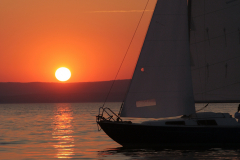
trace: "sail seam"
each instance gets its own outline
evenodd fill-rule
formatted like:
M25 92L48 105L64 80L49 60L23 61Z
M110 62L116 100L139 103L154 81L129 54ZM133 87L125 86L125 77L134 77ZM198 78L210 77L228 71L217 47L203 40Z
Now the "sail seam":
M195 44L201 43L204 42L215 39L219 38L224 37L227 35L234 34L232 33L237 33L240 31L233 31L235 32L230 32L226 34L219 36L210 38L206 40L200 41L194 43L190 43L190 45ZM194 32L195 32L195 31L194 30Z
M214 13L227 9L235 7L237 7L237 5L240 5L240 3L237 4L233 6L226 7L218 10L206 13L204 11L204 14L201 14L196 16L192 16L192 18L194 18L198 17L203 16Z
M175 16L178 15L182 16L186 16L188 14L153 14L156 15L171 15Z
M155 91L155 92L154 91L148 92L130 92L128 93L185 93L186 90L178 91L166 91L162 90L164 91L158 91L160 92ZM176 96L169 96L172 97L176 97ZM178 97L180 96L177 96L177 98ZM200 93L199 92L199 94L200 94Z
M189 65L185 64L187 65L179 65L173 64L175 65L163 65L155 66L157 65L151 66L147 66L143 65L139 66L139 68L146 67L151 67L149 68L155 67L159 67L157 68L162 67L175 67L173 68L180 67L185 67Z
M218 65L216 64L224 63L228 61L235 60L235 59L240 58L240 56L236 56L238 57L234 57L232 58L227 60L214 63L207 65L209 66ZM199 68L192 69L192 71L204 68L207 66L203 66L201 67L197 67Z
M189 40L145 40L148 41L169 41L170 42L175 41L179 41L182 42L180 41L185 42L189 42Z
M214 91L225 88L226 87L232 86L238 84L240 84L240 82L235 82L237 83L233 83L222 87L213 89L208 91L202 92L197 93L199 94L195 94L193 95L197 95L210 92Z

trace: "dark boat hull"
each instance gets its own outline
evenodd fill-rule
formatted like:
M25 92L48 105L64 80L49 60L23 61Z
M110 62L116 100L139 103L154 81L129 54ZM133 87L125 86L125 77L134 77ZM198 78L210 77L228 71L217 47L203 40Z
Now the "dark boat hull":
M131 124L115 122L108 122L100 121L98 123L107 135L115 141L120 144L124 147L138 147L136 148L143 147L202 147L240 147L240 127L230 127L208 126L154 126L135 124Z

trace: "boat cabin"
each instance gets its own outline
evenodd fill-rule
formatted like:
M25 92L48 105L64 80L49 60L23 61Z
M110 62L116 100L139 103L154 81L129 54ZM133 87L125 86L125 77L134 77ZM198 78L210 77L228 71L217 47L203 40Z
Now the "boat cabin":
M147 121L140 123L146 125L161 126L234 126L239 125L240 127L240 123L237 122L235 118L234 118L228 113L222 113L204 112L199 112L201 113L196 113L189 116L183 116L180 118L170 119Z

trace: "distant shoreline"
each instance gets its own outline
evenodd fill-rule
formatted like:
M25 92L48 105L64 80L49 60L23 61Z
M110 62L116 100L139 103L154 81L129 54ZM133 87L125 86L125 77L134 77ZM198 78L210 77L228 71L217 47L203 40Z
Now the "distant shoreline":
M119 102L123 101L127 91L128 85L129 87L130 80L116 80L113 86L108 98L107 96L114 81L90 82L68 83L49 83L43 82L45 83L39 82L23 83L9 82L5 83L5 82L0 83L0 104L17 103L73 103L96 102L104 102L105 100L108 102Z

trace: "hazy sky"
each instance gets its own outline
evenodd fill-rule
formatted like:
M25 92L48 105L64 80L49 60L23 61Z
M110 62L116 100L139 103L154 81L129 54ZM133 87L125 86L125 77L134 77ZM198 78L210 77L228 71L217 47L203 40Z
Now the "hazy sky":
M57 81L54 75L56 69L63 66L68 68L72 71L72 76L69 82L98 81L102 81L114 79L128 47L146 4L148 0L0 0L0 78L0 82L55 82ZM143 42L156 1L157 0L149 0L148 6L141 23L119 75L117 79L126 79L131 77L134 68Z

